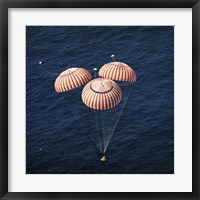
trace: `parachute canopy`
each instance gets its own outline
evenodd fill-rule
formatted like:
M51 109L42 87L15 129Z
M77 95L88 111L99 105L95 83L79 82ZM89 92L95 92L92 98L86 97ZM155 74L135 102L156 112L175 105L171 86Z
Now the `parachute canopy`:
M107 110L112 108L116 106L121 100L122 96L122 92L118 84L111 80L103 78L99 78L95 79L86 84L87 85L83 88L82 95L82 100L87 107L97 110Z
M99 71L99 76L110 79L118 81L133 82L137 81L136 80L136 74L134 70L131 67L124 63L120 62L111 62L102 66Z
M70 68L62 72L57 78L54 85L56 92L63 92L71 90L80 86L88 82L92 77L90 73L85 69L84 68L80 68L74 67L75 68Z

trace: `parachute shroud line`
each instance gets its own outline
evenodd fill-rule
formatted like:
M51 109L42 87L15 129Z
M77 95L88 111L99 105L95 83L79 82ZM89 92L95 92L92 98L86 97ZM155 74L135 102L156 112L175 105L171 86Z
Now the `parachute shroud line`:
M114 126L112 130L112 132L109 138L106 142L106 145L104 149L104 152L105 154L110 142L115 130L120 119L123 112L125 106L129 97L129 93L125 100L124 104L122 106L120 113Z

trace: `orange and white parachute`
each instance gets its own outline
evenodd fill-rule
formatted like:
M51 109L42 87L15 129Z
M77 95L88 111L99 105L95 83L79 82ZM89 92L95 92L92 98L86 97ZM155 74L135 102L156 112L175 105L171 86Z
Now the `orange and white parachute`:
M89 107L90 108L97 110L107 110L112 108L116 106L121 100L122 96L122 92L118 84L111 80L103 78L99 78L95 79L86 84L82 92L82 99L85 105Z
M92 77L90 73L90 72L83 68L79 68L75 67L74 68L70 68L62 72L57 78L54 85L56 92L63 92L71 90L76 88L88 82Z
M99 76L110 79L118 81L133 82L137 81L136 80L136 74L134 70L131 67L124 63L120 62L111 62L102 66L99 71Z

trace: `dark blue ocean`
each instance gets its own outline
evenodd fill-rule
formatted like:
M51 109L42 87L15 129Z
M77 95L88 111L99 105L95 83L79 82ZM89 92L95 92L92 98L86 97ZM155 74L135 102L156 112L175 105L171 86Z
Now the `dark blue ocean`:
M172 174L174 170L174 26L168 26L87 26L39 26L26 26L26 174ZM78 88L68 92L56 93L54 87L55 80L58 75L69 67L84 67L94 76L93 68L99 68L106 63L111 62L110 54L115 54L115 59L128 64L133 67L137 75L137 81L128 88L129 96L126 103L122 102L114 109L110 110L109 117L103 117L106 122L105 132L114 131L106 152L107 162L100 162L102 154L95 144L96 126L99 120L94 111L86 107L81 100L81 92L84 86ZM115 115L121 111L121 115ZM116 124L115 130L112 124Z

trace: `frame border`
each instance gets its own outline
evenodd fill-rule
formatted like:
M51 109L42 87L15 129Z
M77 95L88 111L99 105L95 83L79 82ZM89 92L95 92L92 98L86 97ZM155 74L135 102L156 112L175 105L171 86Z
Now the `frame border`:
M199 93L200 86L200 82L197 77L200 77L199 63L200 65L200 0L120 0L95 0L97 1L89 0L14 0L0 0L0 77L0 155L0 198L3 200L8 200L12 199L16 200L27 199L31 200L50 199L54 200L59 199L90 199L88 198L103 200L107 200L113 198L120 200L127 198L144 200L147 199L158 199L173 200L177 199L192 200L200 199L200 148L198 147L200 144L200 137L198 136L200 125L198 122L200 111L200 91ZM8 99L8 24L8 8L192 8L192 72L192 134L193 132L192 141L192 192L156 192L147 192L143 193L139 192L129 192L125 193L121 192L117 193L109 192L111 193L101 192L67 192L53 192L49 193L45 192L8 192Z

